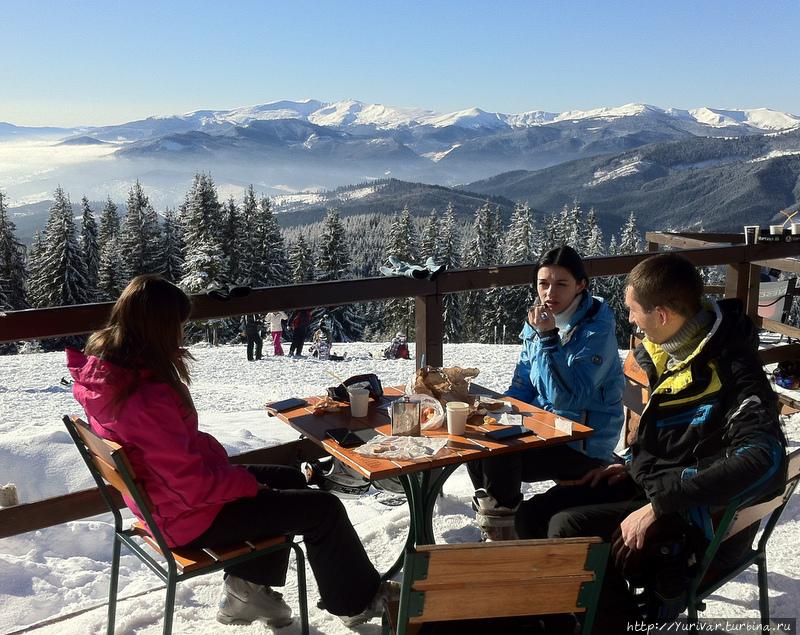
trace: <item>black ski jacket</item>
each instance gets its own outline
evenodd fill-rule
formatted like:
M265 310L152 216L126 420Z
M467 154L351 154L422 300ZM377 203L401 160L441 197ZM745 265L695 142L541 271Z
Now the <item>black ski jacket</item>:
M710 304L717 317L708 334L688 358L667 371L668 353L647 339L636 350L636 359L649 376L651 396L642 414L636 440L631 448L630 475L644 491L658 516L670 513L681 513L700 526L710 524L709 507L725 505L734 500L751 501L777 494L783 486L786 476L786 440L780 425L776 397L766 377L757 353L758 333L738 299L729 299Z

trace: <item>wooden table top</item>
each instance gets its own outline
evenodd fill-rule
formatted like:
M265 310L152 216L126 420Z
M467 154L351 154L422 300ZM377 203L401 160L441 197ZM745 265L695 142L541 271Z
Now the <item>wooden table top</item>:
M372 428L385 435L391 435L391 425L388 408L391 401L403 395L403 387L392 387L384 389L384 398L377 402L370 400L367 418L352 418L349 407L342 407L336 411L313 415L313 406L322 398L316 397L306 398L310 405L296 408L276 414L283 421L370 480L375 480L496 455L569 442L586 438L592 434L592 428L572 421L572 435L557 429L555 423L556 415L507 396L501 398L515 405L523 416L523 424L535 434L502 441L492 441L485 436L485 432L506 427L499 425L484 425L482 415L475 415L468 420L465 435L448 435L446 426L435 430L423 431L423 436L448 438L448 445L433 456L414 461L408 461L370 457L359 454L352 448L344 448L326 436L326 430L343 427L355 430ZM482 389L478 394L497 394Z

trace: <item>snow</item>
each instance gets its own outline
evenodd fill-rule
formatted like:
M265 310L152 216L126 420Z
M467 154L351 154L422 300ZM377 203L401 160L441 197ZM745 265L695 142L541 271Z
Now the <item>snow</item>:
M624 177L634 175L639 172L645 167L646 163L642 161L637 157L633 157L630 161L619 166L612 170L596 170L593 175L594 179L586 184L586 187L593 187L605 182Z
M348 356L340 362L268 357L258 363L247 363L243 346L191 347L194 357L192 393L200 415L200 428L215 435L231 454L281 443L298 437L287 425L266 415L262 403L287 397L321 394L332 381L329 371L341 377L375 371L386 386L404 383L414 371L414 361L371 359L369 353L379 353L386 344L376 343L335 344L335 350ZM43 635L105 633L107 589L111 546L110 516L105 515L0 540L0 632L10 633L31 625L49 621L35 632ZM80 413L69 388L59 383L67 373L62 352L3 357L0 366L0 483L16 483L22 503L91 487L90 477L60 421L62 413ZM407 532L407 507L381 504L384 494L372 490L368 496L344 502L352 522L379 570L388 569L401 549ZM120 584L121 601L117 609L117 633L160 634L164 597L163 584L123 549ZM794 583L799 566L797 504L796 497L770 540L769 561L773 616L795 616L800 595L800 588ZM238 627L221 627L214 619L222 574L198 577L178 585L174 632L207 635L225 632L262 635L271 631L262 623ZM434 532L438 542L470 542L478 539L469 503L472 490L463 466L447 481L434 513ZM510 380L518 351L518 345L445 345L446 364L480 367L479 383L502 391ZM750 570L716 592L708 602L707 616L757 617L756 573ZM337 619L316 608L318 593L308 570L311 632L339 635L350 633ZM290 607L298 607L293 562L284 591ZM800 414L788 420L788 436L796 439L800 423ZM358 628L358 633L378 634L378 620ZM299 634L298 622L279 631L282 635ZM526 486L527 495L548 485Z
M766 154L766 155L749 160L748 163L754 163L761 162L780 157L787 156L800 155L800 150L775 150Z

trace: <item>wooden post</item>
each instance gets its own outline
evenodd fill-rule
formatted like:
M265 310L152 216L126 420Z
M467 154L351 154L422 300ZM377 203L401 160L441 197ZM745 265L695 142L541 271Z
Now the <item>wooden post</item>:
M443 366L443 317L442 294L422 296L415 296L416 351L417 368L421 367L423 363L432 366Z
M725 298L737 297L743 301L746 311L751 318L756 319L758 307L758 295L760 280L760 266L743 263L734 263L726 267L726 275Z

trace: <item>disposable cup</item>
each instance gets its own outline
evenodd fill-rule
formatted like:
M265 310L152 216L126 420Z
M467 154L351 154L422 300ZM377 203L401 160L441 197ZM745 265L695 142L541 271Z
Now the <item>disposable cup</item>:
M771 225L769 226L771 235L782 235L784 230L784 225L782 224L774 224L776 225Z
M351 416L357 418L362 418L367 416L368 410L369 390L362 388L353 388L348 390L350 400L351 412Z
M791 234L794 235L800 235L800 223L794 222L792 223L791 224Z
M449 402L446 404L447 420L447 425L448 433L452 435L463 435L466 428L466 423L469 412L469 405L464 402Z
M745 244L754 244L757 242L760 232L760 227L757 225L744 225Z

